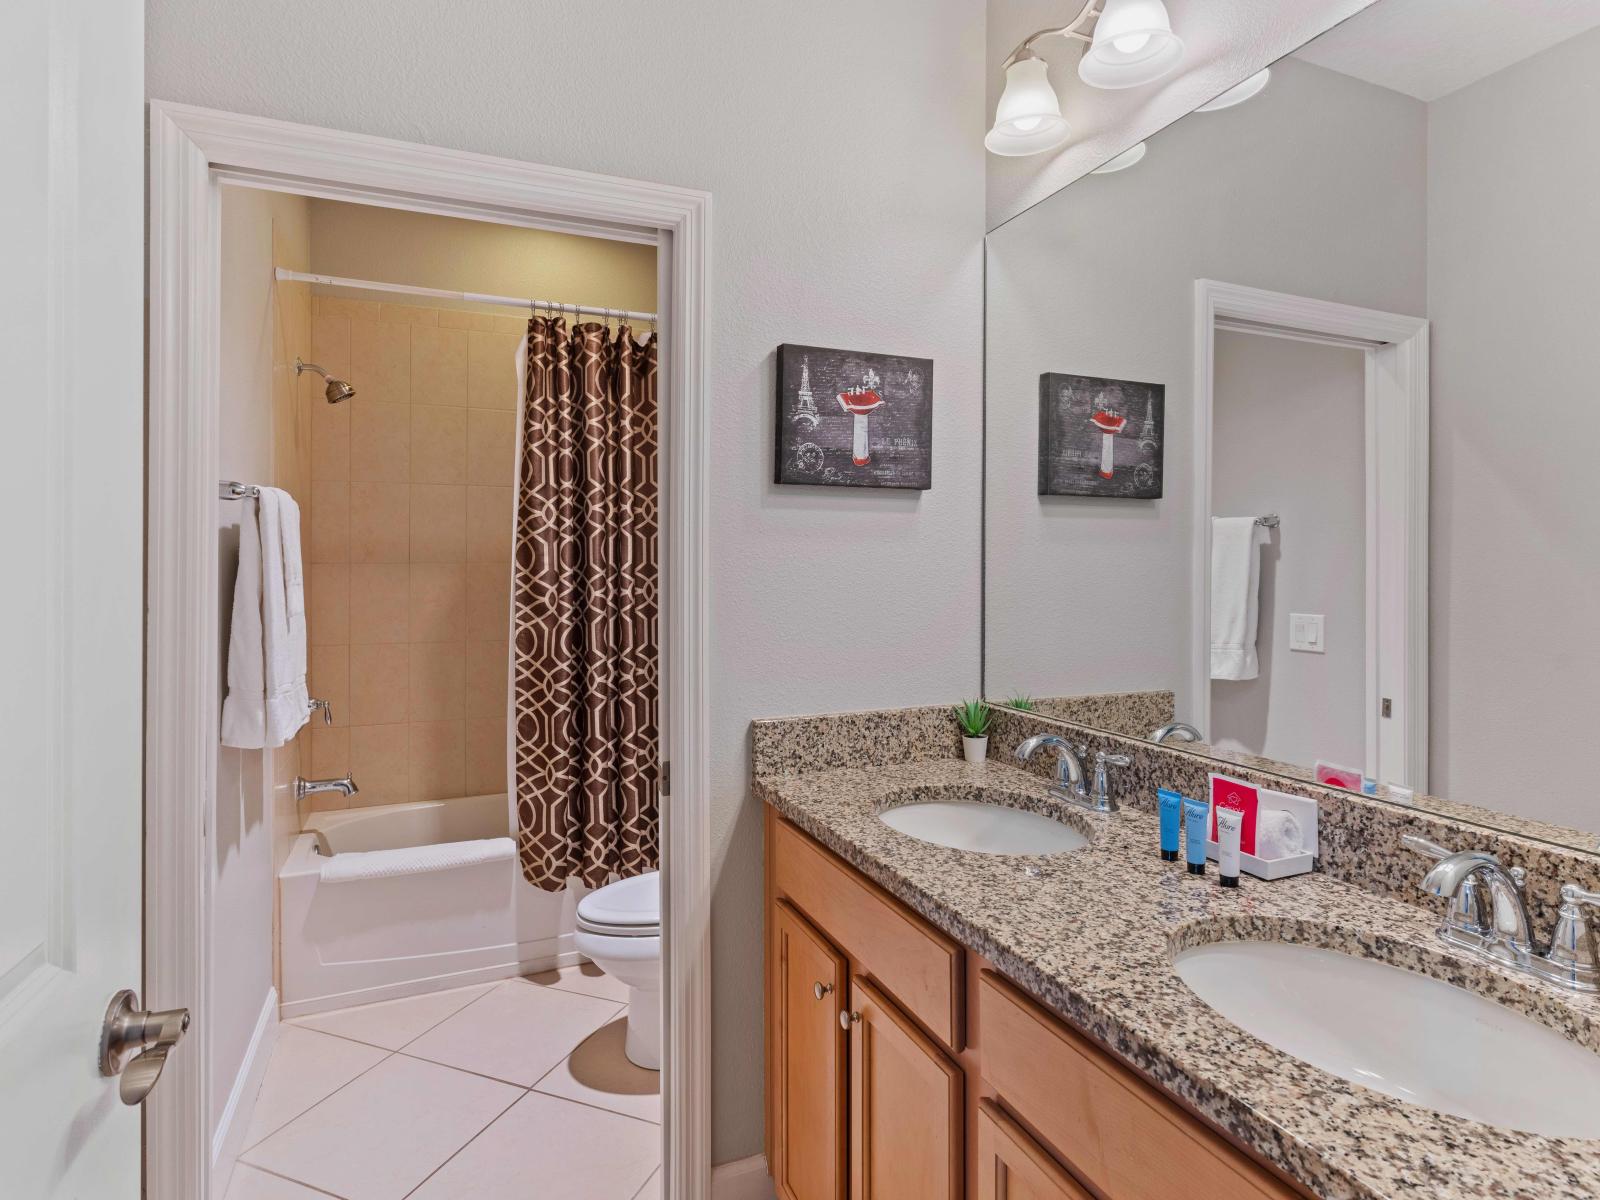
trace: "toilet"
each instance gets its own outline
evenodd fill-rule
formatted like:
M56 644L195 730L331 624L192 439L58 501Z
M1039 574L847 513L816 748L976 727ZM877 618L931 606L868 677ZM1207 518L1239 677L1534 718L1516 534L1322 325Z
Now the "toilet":
M577 906L575 948L604 972L630 987L625 1047L626 1057L638 1067L659 1071L661 1052L661 961L659 872L651 872L605 885L582 899Z

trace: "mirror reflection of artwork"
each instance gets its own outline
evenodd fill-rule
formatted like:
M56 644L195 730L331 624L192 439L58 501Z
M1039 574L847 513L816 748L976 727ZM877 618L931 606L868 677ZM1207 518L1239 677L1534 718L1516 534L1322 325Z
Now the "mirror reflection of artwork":
M777 358L778 403L775 474L776 483L916 489L931 488L931 413L933 364L932 360L781 344Z
M1164 385L1048 372L1040 376L1038 487L1039 495L1092 496L1149 499L1163 495Z

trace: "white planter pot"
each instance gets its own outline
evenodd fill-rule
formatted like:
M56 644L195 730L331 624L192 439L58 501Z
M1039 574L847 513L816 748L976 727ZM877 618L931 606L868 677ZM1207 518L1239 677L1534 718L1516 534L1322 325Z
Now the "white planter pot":
M986 761L987 754L988 736L973 737L962 735L963 749L965 761L970 764L981 764Z

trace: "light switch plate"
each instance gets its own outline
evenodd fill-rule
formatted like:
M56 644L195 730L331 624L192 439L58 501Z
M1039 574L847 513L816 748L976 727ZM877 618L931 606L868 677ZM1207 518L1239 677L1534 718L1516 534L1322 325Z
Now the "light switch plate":
M1325 654L1324 633L1324 614L1291 613L1289 618L1290 622L1290 650Z

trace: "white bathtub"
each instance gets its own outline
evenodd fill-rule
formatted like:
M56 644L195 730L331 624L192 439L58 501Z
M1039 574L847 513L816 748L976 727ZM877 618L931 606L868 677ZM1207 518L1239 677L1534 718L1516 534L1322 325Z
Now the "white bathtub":
M543 892L524 881L514 850L503 842L468 846L482 839L509 839L510 814L505 794L312 813L278 877L281 926L282 1016L288 1017L501 978L581 961L573 946L576 904L584 892L579 884L558 893ZM319 840L332 855L365 854L340 864L339 871L356 866L355 878L323 879L329 856L319 851ZM502 855L493 861L442 864L441 860L472 856L463 851Z

